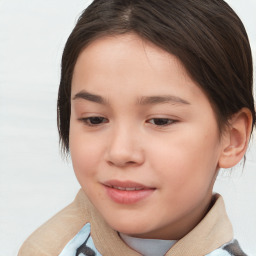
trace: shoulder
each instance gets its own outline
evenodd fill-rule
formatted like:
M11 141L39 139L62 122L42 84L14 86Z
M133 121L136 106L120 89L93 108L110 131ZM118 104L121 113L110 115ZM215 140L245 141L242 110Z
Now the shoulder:
M230 242L222 246L222 247L215 250L209 254L205 255L208 256L246 256L248 255L244 253L239 244L237 240L236 241L235 239Z
M54 216L44 224L31 234L21 247L18 256L30 256L34 255L41 256L59 255L63 248L79 231L84 226L87 221L87 217L86 212L81 205L83 199L83 193L84 192L80 191L74 201Z

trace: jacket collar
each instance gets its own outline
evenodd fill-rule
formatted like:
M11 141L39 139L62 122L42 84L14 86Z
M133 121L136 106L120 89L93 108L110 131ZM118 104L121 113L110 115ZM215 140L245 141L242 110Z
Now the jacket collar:
M210 210L197 226L181 239L167 252L166 256L179 256L183 255L190 256L198 256L205 255L213 251L233 239L233 233L232 226L227 215L223 199L218 193L213 196L213 205ZM91 224L91 234L96 247L102 255L110 255L117 256L121 255L134 256L139 256L140 254L136 252L129 247L122 241L117 232L111 229L104 220L86 196L84 192L81 189L75 201L85 216L88 216L88 220Z

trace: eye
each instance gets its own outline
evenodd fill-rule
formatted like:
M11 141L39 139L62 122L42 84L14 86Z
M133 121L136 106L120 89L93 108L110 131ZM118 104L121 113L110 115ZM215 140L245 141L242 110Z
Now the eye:
M156 126L167 126L172 124L176 122L176 121L171 119L165 118L153 118L149 120L148 119L148 123L152 124Z
M78 119L87 125L90 126L95 126L105 123L109 122L108 121L106 118L98 116L94 116L92 117L82 118Z

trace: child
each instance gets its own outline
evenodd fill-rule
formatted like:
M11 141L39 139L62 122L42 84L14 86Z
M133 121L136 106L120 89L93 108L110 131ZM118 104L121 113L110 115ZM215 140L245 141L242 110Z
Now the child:
M62 256L101 255L174 255L189 256L246 255L233 238L231 225L226 214L222 197L212 191L219 168L232 168L243 158L255 123L255 112L252 91L252 61L250 48L246 32L240 20L231 8L221 0L95 0L83 13L66 43L62 60L62 69L58 100L58 125L61 143L66 154L70 154L76 176L82 188L73 202L31 235L20 250L19 256L39 256L58 255Z

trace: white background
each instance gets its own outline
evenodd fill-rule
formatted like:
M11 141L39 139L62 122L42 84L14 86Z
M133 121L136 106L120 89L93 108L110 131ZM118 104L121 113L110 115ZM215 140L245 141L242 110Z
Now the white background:
M87 6L88 1L76 0L43 0L0 0L0 256L16 256L18 249L26 237L41 224L62 208L72 201L79 187L72 169L71 163L61 159L58 146L58 136L56 126L56 102L59 79L61 54L66 40L82 10ZM248 255L256 255L256 145L254 137L252 147L247 156L247 161L243 172L239 170L225 171L218 179L215 189L223 195L226 203L228 213L234 226L235 234ZM255 59L256 47L256 0L231 0L228 1L240 16L246 27L249 34Z

